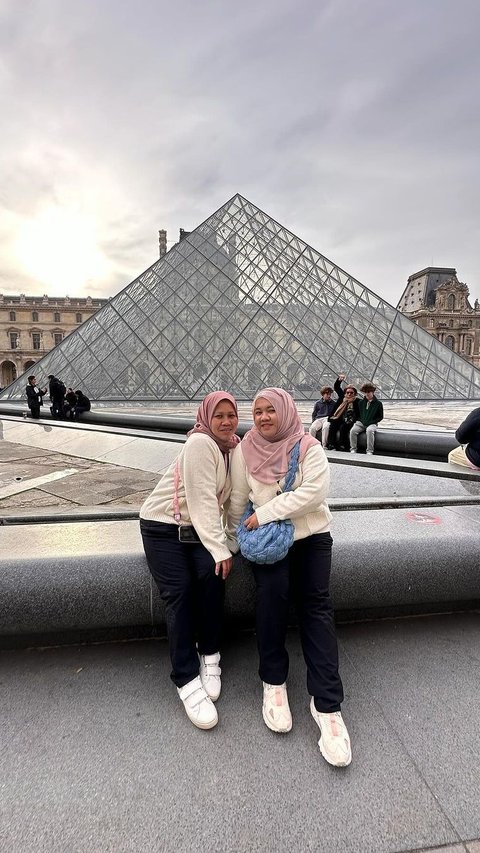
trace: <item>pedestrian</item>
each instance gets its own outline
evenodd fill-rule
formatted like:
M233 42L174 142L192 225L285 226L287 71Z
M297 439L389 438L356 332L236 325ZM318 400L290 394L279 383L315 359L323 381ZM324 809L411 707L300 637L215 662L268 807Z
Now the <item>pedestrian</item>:
M473 469L480 470L480 407L473 410L461 424L456 431L455 436L460 445L459 447L453 449L448 455L448 462L468 467Z
M70 418L73 419L73 413L77 400L76 394L72 387L68 387L65 395L64 410L66 418Z
M91 410L91 403L88 397L80 390L75 391L76 402L71 414L71 420L79 420L81 414Z
M338 379L334 386L339 396L339 401L333 415L330 416L329 449L347 451L350 449L349 436L352 426L359 417L357 390L354 386L350 384L346 386L344 392L340 387Z
M184 447L140 509L140 526L148 565L165 605L168 638L172 669L171 676L188 717L194 725L202 729L211 729L219 721L214 702L218 699L221 688L220 645L224 595L224 583L232 567L232 551L238 549L235 540L227 537L223 524L224 506L230 495L230 452L240 439L235 435L238 424L238 414L236 400L226 391L217 391L207 395L198 408L196 425L189 433Z
M256 632L259 657L259 674L263 684L263 720L273 732L286 733L292 729L292 717L287 696L288 654L286 648L290 589L295 595L303 653L307 668L307 688L311 697L310 711L321 732L319 747L324 758L332 765L345 766L351 762L350 739L340 711L343 689L338 669L338 653L332 602L329 595L332 543L330 532L330 513L327 502L330 476L328 460L320 443L304 432L303 425L292 397L281 388L265 388L258 393L253 404L253 428L248 431L233 455L229 529L234 529L251 500L254 510L243 523L247 529L256 529L270 522L291 519L294 527L294 540L285 557L271 564L252 563L256 589ZM291 491L282 491L292 452L298 443L300 447L298 469Z
M28 383L26 387L27 404L30 410L32 419L39 419L40 415L40 408L43 404L43 396L47 393L47 389L41 389L36 386L36 377L32 375L28 377Z
M361 386L360 390L365 396L358 401L358 410L359 416L353 425L350 431L350 452L357 453L358 434L366 431L366 453L370 455L374 453L375 434L378 427L378 423L384 418L383 404L375 395L376 386L370 382L366 382Z
M312 414L312 423L309 429L309 433L316 439L318 433L321 429L321 442L323 447L327 448L329 432L330 427L329 416L332 415L337 405L337 401L332 399L333 388L327 385L320 388L321 399L316 402Z
M64 401L66 389L65 384L59 379L52 374L48 374L49 384L49 395L52 404L50 410L51 410L52 418L61 420L65 419L64 406Z

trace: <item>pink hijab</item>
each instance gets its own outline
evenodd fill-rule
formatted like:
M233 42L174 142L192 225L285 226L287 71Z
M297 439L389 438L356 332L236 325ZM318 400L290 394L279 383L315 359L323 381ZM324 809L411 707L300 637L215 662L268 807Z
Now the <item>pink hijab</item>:
M223 453L228 453L229 450L233 449L240 440L239 436L234 435L225 441L223 441L214 435L211 430L211 422L216 408L221 401L225 400L230 402L238 416L237 404L235 398L227 392L223 391L215 391L207 395L199 406L197 413L195 426L187 433L187 437L197 433L207 434L215 441Z
M253 403L253 411L256 401L261 397L267 399L275 409L278 417L278 432L270 439L263 436L255 426L247 432L242 441L242 450L249 473L259 481L268 484L278 481L287 473L289 461L289 454L296 443L301 439L300 452L300 461L302 461L308 449L313 446L318 446L318 441L310 435L306 433L295 404L290 394L280 388L265 388L258 392Z

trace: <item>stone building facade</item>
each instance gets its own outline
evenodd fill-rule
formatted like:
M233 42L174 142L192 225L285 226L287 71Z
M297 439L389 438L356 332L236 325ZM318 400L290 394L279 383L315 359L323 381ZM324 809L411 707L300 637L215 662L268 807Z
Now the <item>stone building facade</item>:
M407 285L396 308L435 337L442 343L474 365L480 368L480 306L477 298L472 306L469 300L469 290L466 284L459 281L454 268L443 268L429 267L408 277Z
M4 388L24 372L30 370L36 362L99 309L109 301L104 299L80 298L49 298L46 294L42 297L21 295L17 296L0 294L0 387Z

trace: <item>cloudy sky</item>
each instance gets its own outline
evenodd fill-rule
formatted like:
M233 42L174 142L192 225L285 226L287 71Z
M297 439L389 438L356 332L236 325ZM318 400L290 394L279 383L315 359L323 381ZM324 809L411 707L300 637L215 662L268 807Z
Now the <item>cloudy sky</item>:
M396 305L409 274L430 265L455 267L460 279L468 284L472 299L480 295L480 97L480 0L196 0L0 0L0 293L111 296L157 259L159 228L167 228L169 240L176 241L179 227L191 230L238 191L387 300Z

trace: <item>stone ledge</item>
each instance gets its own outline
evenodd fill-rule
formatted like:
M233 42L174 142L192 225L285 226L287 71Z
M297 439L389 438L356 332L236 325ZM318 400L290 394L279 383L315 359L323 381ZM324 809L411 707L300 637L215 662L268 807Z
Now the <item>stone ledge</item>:
M20 644L23 635L40 643L43 637L54 635L59 638L73 632L94 635L102 631L127 631L143 635L165 630L163 606L147 568L137 520L8 526L2 530L2 555L0 559L0 642L10 644L15 637ZM480 601L480 580L478 574L478 540L480 532L480 515L476 506L452 506L412 511L403 509L340 511L335 513L332 528L334 543L332 591L336 613L352 620L389 615L476 608ZM238 556L232 574L227 584L226 622L254 626L254 588L251 571Z

